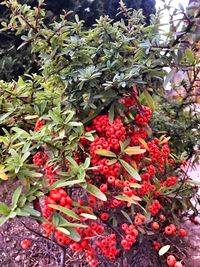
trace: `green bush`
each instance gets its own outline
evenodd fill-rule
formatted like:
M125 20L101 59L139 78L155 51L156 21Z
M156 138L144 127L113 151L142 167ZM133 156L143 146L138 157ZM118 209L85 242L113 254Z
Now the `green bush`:
M86 30L83 22L76 16L74 21L68 20L69 13L64 13L59 20L47 24L43 7L43 1L39 1L38 8L32 8L26 5L21 5L16 1L7 0L3 3L11 9L11 21L3 24L3 28L22 34L22 46L30 45L32 53L36 55L40 67L37 73L30 73L13 82L0 81L1 132L0 141L0 176L1 180L16 179L20 184L13 194L11 203L0 203L1 224L17 216L30 216L42 222L48 236L56 239L65 253L67 243L72 250L84 249L90 266L96 266L95 249L101 246L99 242L110 236L114 242L113 253L107 253L109 246L102 250L104 255L111 259L118 257L132 260L124 250L130 250L132 255L140 248L139 239L152 245L164 259L169 250L176 255L177 260L181 260L184 255L177 245L180 236L185 236L184 228L180 230L180 222L191 209L195 216L198 212L190 200L196 196L196 189L193 183L179 167L184 160L183 155L170 155L167 135L155 139L149 123L152 109L156 111L156 94L160 94L168 83L174 84L173 75L180 70L197 72L199 60L195 53L195 43L183 50L182 45L184 39L190 37L199 13L187 11L188 21L177 36L177 30L182 20L177 21L175 15L180 13L185 16L184 10L173 10L175 24L165 36L160 34L160 14L152 15L152 24L146 25L141 11L132 11L121 1L119 11L125 18L115 23L107 16L101 17L91 29ZM124 222L129 223L134 231L134 238L129 236L125 238L122 226ZM101 226L101 236L84 232L84 228ZM38 207L38 198L42 195L46 196L45 207L42 211L44 218L40 219L41 211ZM185 86L189 91L191 83L190 78ZM170 67L174 72L167 74L166 67ZM98 225L92 224L91 220L96 220ZM173 8L165 5L165 10ZM80 245L80 241L86 241L86 248L85 243ZM173 142L172 149L177 144ZM126 241L131 237L131 243ZM108 188L105 192L105 183Z

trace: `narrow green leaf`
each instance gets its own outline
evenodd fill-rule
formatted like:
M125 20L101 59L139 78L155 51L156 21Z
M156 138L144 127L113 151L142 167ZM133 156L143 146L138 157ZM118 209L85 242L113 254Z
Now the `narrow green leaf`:
M23 187L21 186L19 186L14 192L12 198L12 210L13 210L17 207L17 203L22 192Z
M83 126L82 122L78 122L72 121L67 124L72 127L76 127Z
M0 121L2 121L6 119L8 117L14 112L12 111L5 113L1 115L0 116Z
M139 181L141 181L141 177L140 176L137 172L130 164L125 161L121 159L119 160L121 164L126 170L129 174L129 175Z
M51 190L57 188L71 186L77 184L79 184L83 181L79 180L73 180L69 181L63 180L57 180L57 181L53 183L49 188L48 186L48 190Z
M81 237L77 231L72 227L67 227L67 229L70 233L70 235L68 237L77 242L79 242L81 239Z
M134 146L136 147L127 147L124 151L126 154L131 155L135 155L142 154L146 152L146 149L142 149L138 146Z
M123 142L119 141L121 150L123 152L125 148L129 145L130 141L129 137L125 142Z
M102 156L108 157L112 157L116 158L116 154L112 152L105 149L97 149L99 150L95 150L95 153Z
M58 227L60 224L60 215L56 213L55 215L55 212L52 216L52 220L53 224L54 227Z
M41 213L38 211L32 208L27 205L25 206L20 210L22 210L26 212L30 213L31 216L33 216L37 217L41 216Z
M133 224L133 222L130 217L125 211L121 210L121 212L125 218L129 221L130 224Z
M79 168L79 165L77 163L72 157L68 156L66 158L71 164L74 168Z
M30 213L22 210L21 208L17 208L16 211L16 215L19 216L26 217L30 216Z
M31 171L27 169L20 169L19 174L18 172L19 177L21 174L24 176L36 178L39 178L43 176L43 175L44 174L33 171Z
M137 204L139 204L137 202L142 200L138 197L136 196L129 197L124 195L119 195L114 197L117 198L115 199L126 201L130 203Z
M109 115L108 116L110 125L112 125L114 120L114 111L115 105L116 104L112 103L109 110Z
M1 202L0 202L0 214L3 215L8 215L10 213L10 209L5 203Z
M86 170L90 165L90 158L88 156L85 160L85 161L83 165Z
M67 208L57 205L49 204L48 206L61 212L62 212L68 216L73 218L75 219L79 219L79 216L73 211Z
M95 186L91 184L88 184L86 189L89 193L93 195L97 198L103 201L107 201L107 198L105 194L100 191L100 189Z
M71 111L65 120L65 124L66 124L71 121L71 120L75 114L75 112L73 111Z
M60 227L56 227L56 229L60 231L65 234L65 235L69 237L70 235L70 230L69 232L66 228Z
M155 110L155 103L152 96L150 94L147 90L144 90L143 94L144 94L147 105L153 110Z
M111 165L117 162L117 159L111 159L113 160L109 160L107 163L107 165Z

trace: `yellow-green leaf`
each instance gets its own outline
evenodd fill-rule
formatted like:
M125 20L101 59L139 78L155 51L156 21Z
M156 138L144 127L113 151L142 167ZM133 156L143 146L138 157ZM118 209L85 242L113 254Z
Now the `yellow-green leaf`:
M146 152L146 149L142 149L138 146L134 146L136 147L127 147L124 151L126 154L131 155L136 155L141 154Z
M97 149L99 150L95 150L95 153L102 156L108 157L112 157L116 158L116 154L112 152L105 149Z

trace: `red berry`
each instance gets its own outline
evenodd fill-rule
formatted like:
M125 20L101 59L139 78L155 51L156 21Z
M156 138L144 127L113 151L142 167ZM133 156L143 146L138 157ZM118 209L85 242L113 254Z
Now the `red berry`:
M176 262L176 258L172 255L169 255L167 258L167 264L169 267L173 267L174 266Z
M28 239L23 239L25 240L22 240L20 244L22 248L22 249L26 250L30 248L29 247L32 245L32 241Z
M108 213L103 213L101 214L101 218L103 221L107 221L109 217Z
M157 222L153 222L151 225L152 229L155 229L156 230L160 228L159 224Z
M182 228L179 229L179 234L181 237L185 237L187 234L187 232Z
M165 234L170 235L174 234L173 233L173 229L169 226L166 226L164 230Z

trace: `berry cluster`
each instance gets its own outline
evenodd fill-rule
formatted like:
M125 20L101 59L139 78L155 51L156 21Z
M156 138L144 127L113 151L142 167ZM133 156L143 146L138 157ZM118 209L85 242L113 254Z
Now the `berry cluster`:
M101 241L99 240L96 241L96 245L101 249L101 251L108 259L113 260L115 259L117 254L118 254L120 250L118 248L117 250L116 244L117 246L116 236L115 234L111 234L111 235L104 237Z
M46 236L55 238L60 245L65 246L69 246L72 251L81 252L85 253L89 266L94 267L98 265L98 261L96 257L96 252L104 256L113 261L120 253L121 250L129 250L134 247L141 232L145 232L150 226L151 232L165 236L173 235L177 234L176 226L170 223L162 213L165 203L162 196L165 190L172 190L177 183L177 178L166 171L167 166L174 163L173 159L169 158L170 154L168 143L168 139L163 138L159 139L149 137L151 132L148 123L151 118L151 110L147 107L141 106L140 108L136 107L134 99L128 97L119 101L124 105L123 112L119 113L115 110L114 118L112 124L108 114L98 115L85 129L85 133L92 131L95 133L93 142L80 136L80 151L73 151L72 155L77 164L81 164L85 162L86 157L90 156L90 168L86 172L86 183L98 187L101 192L105 194L107 201L103 201L96 195L81 188L81 196L77 196L73 194L75 190L65 190L65 188L52 189L46 197L44 207L42 212L44 216L49 223L42 224ZM62 164L63 163L50 165L49 162L53 154L41 147L40 149L33 157L34 164L40 168L50 185L62 177L61 173L65 171L69 174L73 173L69 162L64 159L65 169ZM74 229L80 237L80 241L75 241L55 227L52 219L55 212L60 214L66 221L77 224L81 221L82 227L76 226ZM128 210L129 216L133 218L133 224L128 224L122 219L122 215L119 211L124 209ZM65 208L78 216L79 220L70 215L52 208L52 204ZM143 210L136 202L142 200L142 205L148 212L150 219L146 220ZM35 127L35 131L39 131L46 121L38 120ZM114 218L116 221L118 232L114 232L112 227L110 227ZM159 249L162 245L152 237L154 248ZM96 221L87 216L83 216L86 211L96 216ZM179 229L179 235L183 237L187 234L184 229ZM132 169L140 175L141 181L135 176ZM134 215L132 208L134 204Z
M161 206L158 200L154 200L154 202L152 204L148 206L148 210L151 214L153 216L157 215L161 207Z
M124 231L126 235L125 236L121 241L121 244L124 250L129 250L132 245L136 242L136 239L138 235L138 232L135 226L136 225L131 224L129 225L125 223L121 226L121 227L123 231Z

